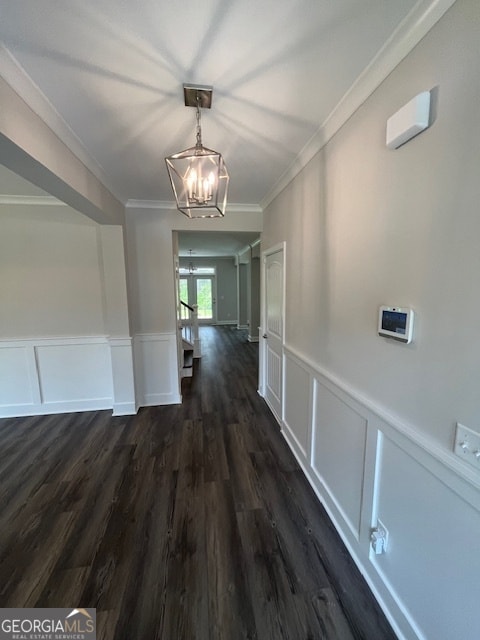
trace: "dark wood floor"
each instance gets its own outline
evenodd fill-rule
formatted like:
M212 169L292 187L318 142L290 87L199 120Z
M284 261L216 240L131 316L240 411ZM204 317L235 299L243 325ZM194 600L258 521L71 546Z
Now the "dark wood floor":
M395 637L280 435L278 426L256 391L258 345L247 343L245 334L230 327L202 328L203 358L195 363L195 377L183 382L184 405L141 409L136 417L112 417L108 411L0 420L0 607L97 607L98 639L115 640L232 640L241 639L275 640L340 639L388 640Z

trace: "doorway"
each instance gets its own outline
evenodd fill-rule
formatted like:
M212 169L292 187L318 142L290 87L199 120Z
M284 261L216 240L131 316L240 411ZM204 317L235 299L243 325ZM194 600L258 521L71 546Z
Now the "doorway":
M198 305L198 322L206 324L216 324L216 284L215 275L203 274L190 274L185 276L180 276L179 283L181 300L191 306Z
M283 356L284 334L284 248L284 243L271 249L263 254L263 316L262 331L261 364L259 374L259 390L280 424L283 416Z

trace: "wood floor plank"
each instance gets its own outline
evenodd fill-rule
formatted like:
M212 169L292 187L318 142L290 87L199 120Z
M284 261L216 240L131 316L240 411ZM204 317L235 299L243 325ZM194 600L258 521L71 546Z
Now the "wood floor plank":
M156 457L153 473L153 482L148 489L149 495L145 497L146 509L145 515L136 532L135 551L118 618L116 640L128 640L134 637L151 638L161 638L159 631L163 625L165 614L168 573L170 569L169 562L175 542L173 533L175 508L177 495L178 471L172 473L161 464Z
M125 483L125 469L132 462L134 447L128 446L112 447L110 459L90 469L87 476L81 474L76 480L72 479L66 492L65 498L66 508L69 503L75 514L75 525L69 538L64 541L64 547L57 563L57 569L66 569L91 565L106 534L106 530L113 512L119 500L119 494Z
M37 601L55 566L58 556L62 550L63 539L69 535L74 523L74 515L70 512L59 513L56 518L51 520L50 535L43 537L41 543L36 542L32 550L28 549L21 550L27 552L30 559L28 566L13 592L8 598L8 607L35 607Z
M356 639L363 640L395 640L396 636L368 588L363 577L358 570L323 507L315 499L314 494L305 477L299 470L286 475L286 480L291 490L292 500L298 508L298 517L321 558L331 586L337 594L340 605Z
M204 481L209 482L223 480L227 480L231 477L225 448L225 426L220 413L216 412L211 414L204 414L203 419L204 445Z
M322 558L308 533L299 515L297 506L288 489L287 483L283 483L281 472L275 469L276 464L269 453L255 452L251 456L260 484L263 507L272 527L278 548L278 552L282 555L286 569L292 577L294 591L304 593L316 591L320 588L327 588L330 583L324 568Z
M242 545L246 558L249 586L251 594L258 636L263 640L294 640L298 638L322 638L322 623L316 615L312 607L307 606L308 598L296 596L294 578L277 543L277 538L272 533L272 524L263 510L237 512Z
M260 509L262 506L262 502L258 492L256 473L248 451L242 447L242 441L236 424L229 424L225 430L225 444L227 459L230 471L230 476L232 491L234 498L236 511Z
M61 570L53 570L49 580L45 585L41 593L34 606L41 608L49 608L53 602L54 606L66 608L71 607L73 603L77 602L76 608L82 606L81 597L84 586L90 570L90 566L84 566L71 569Z
M250 592L248 588L245 557L242 551L230 483L226 481L206 483L205 488L206 546L210 632L210 640L222 640L226 638L230 640L257 639L257 634Z
M135 534L145 508L144 497L147 493L148 484L152 481L154 459L132 462L127 468L118 491L116 508L112 511L106 528L94 559L91 565L91 570L81 600L100 610L107 609L114 609L123 598L124 593L128 580L130 567L132 563L135 538Z
M203 447L204 437L202 420L185 420L183 425L178 478L178 492L180 497L189 496L196 497L202 492L203 486L203 474L204 470L203 457Z
M354 640L355 637L346 619L343 611L339 603L336 593L329 587L321 590L319 592L312 595L311 601L317 616L324 638L333 638L337 637L342 640Z
M180 640L204 640L209 638L209 630L205 528L205 507L203 497L190 497L177 500L175 511L173 534L174 543L168 563L168 575L165 591L165 613L159 638L174 638Z
M27 606L23 604L10 604L24 601L30 590L28 586L31 582L33 591L40 577L36 574L42 572L42 580L48 579L47 572L42 568L45 561L52 570L63 547L63 537L59 540L55 526L61 527L63 536L67 535L66 525L73 521L72 514L67 512L66 519L60 504L65 488L63 484L52 486L45 484L38 488L27 505L21 503L11 526L6 526L0 529L0 575L3 579L0 583L0 602L10 603L1 606ZM20 583L24 585L24 594L19 587Z

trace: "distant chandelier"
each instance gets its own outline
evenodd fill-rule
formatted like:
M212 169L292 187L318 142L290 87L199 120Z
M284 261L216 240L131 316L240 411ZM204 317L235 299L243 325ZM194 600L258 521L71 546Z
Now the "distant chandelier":
M188 271L189 275L193 275L194 271L198 270L197 269L197 267L193 264L192 259L193 250L191 249L189 249L190 263L189 261L188 267Z
M223 217L225 214L229 176L223 158L221 154L202 145L200 108L211 108L212 92L212 87L184 84L185 106L196 107L196 145L183 151L173 154L165 159L171 184L176 201L177 209L190 218L204 218Z

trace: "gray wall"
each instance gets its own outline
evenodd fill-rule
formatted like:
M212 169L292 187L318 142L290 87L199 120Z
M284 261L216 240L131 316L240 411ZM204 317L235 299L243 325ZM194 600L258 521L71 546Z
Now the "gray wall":
M480 164L480 85L478 81L480 13L477 1L459 1L301 173L265 211L262 248L287 240L286 341L340 378L450 450L455 421L480 427L478 384L480 298L472 287L480 270L479 168ZM385 121L418 92L433 89L435 120L430 128L396 151L385 148ZM415 344L406 347L376 336L377 308L383 304L411 306L416 312Z
M0 300L0 338L90 335L101 335L106 332L104 326L102 269L100 262L98 225L84 216L65 206L26 206L0 205Z

